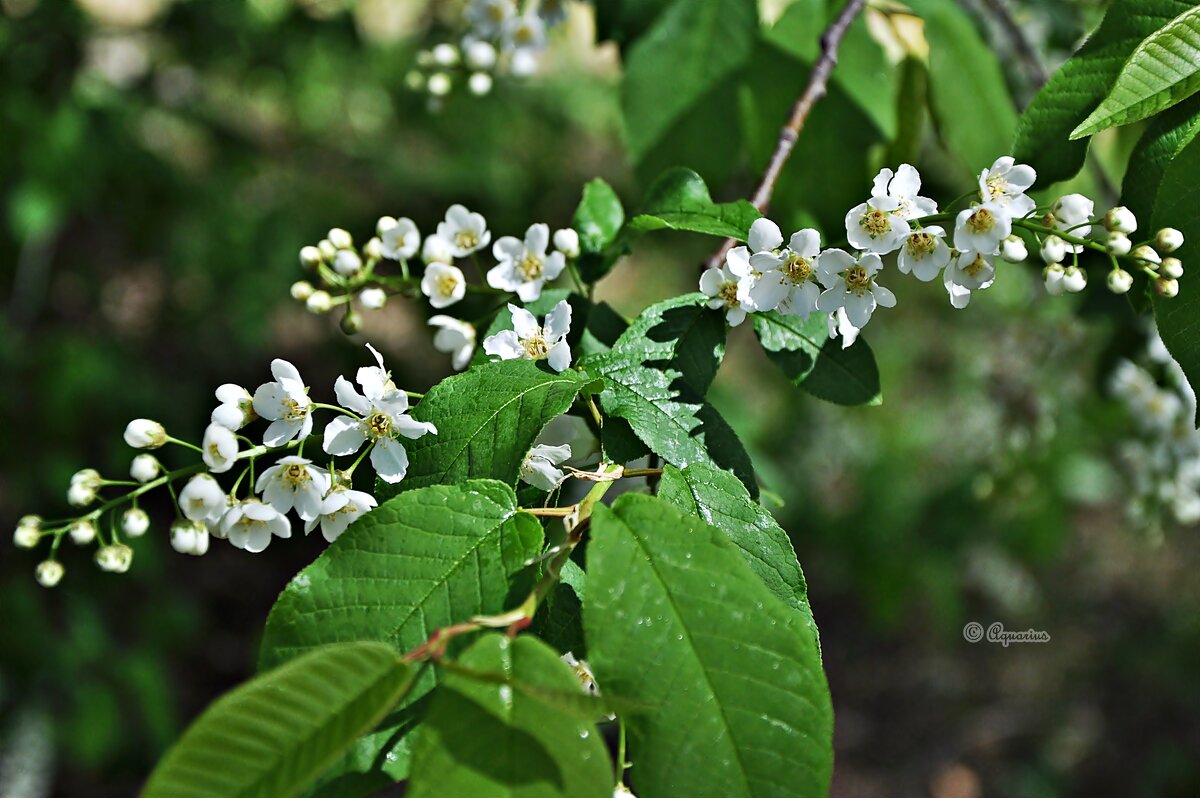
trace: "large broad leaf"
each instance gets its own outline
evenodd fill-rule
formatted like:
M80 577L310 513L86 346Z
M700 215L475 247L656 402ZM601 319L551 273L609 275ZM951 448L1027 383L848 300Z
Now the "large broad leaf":
M879 373L872 351L861 337L850 348L843 348L841 340L828 338L828 322L823 314L812 314L806 319L772 312L754 314L753 322L761 344L771 360L796 384L818 398L844 405L878 404L882 401Z
M1085 158L1087 141L1070 141L1070 134L1083 118L1107 95L1128 57L1141 41L1168 22L1191 8L1193 4L1179 0L1125 0L1111 4L1101 25L1080 50L1061 67L1035 97L1021 117L1016 135L1013 153L1018 160L1034 165L1042 185L1067 179L1077 173Z
M767 589L724 533L654 497L625 494L610 508L595 508L587 557L588 586L583 609L590 661L602 691L648 705L647 711L626 717L633 788L639 798L674 798L685 795L730 798L786 798L827 795L832 765L832 709L817 645L802 615Z
M515 484L522 460L547 422L566 411L588 380L577 371L553 372L543 363L521 360L479 364L434 386L413 411L414 418L435 423L439 433L404 442L410 461L407 477L395 487L379 482L380 498L427 485L456 483L473 478L489 478Z
M316 646L347 640L375 640L387 643L402 653L424 642L435 630L480 615L503 611L515 578L540 550L544 533L536 518L517 509L516 496L509 486L488 479L452 486L435 486L401 493L354 524L288 584L271 611L264 634L260 662L264 669ZM433 685L433 673L428 671L409 696L416 699Z
M260 676L219 699L186 732L155 769L142 794L144 798L284 798L298 794L347 749L356 738L380 720L413 683L413 672L388 645L360 642L325 646Z
M740 551L745 561L771 592L793 607L803 616L816 640L817 631L807 599L806 582L789 537L767 510L750 497L743 484L730 472L704 464L695 464L681 471L669 466L665 467L658 489L658 497L687 512L698 516L725 534Z
M969 174L976 175L998 157L1008 153L1017 124L1017 114L994 50L982 40L970 18L954 0L915 0L910 4L925 20L925 35L929 45L929 69L928 90L936 125L943 143Z
M1155 118L1140 138L1131 155L1122 186L1121 202L1135 213L1144 225L1151 219L1162 178L1169 165L1193 140L1200 131L1200 97L1193 97Z
M1157 194L1152 229L1169 226L1179 229L1185 236L1185 250L1200 240L1200 139L1194 139L1166 168ZM1187 273L1180 281L1179 295L1172 299L1154 298L1154 310L1159 333L1171 354L1180 363L1191 385L1200 385L1200 289Z
M695 292L656 303L646 308L629 326L616 341L613 348L620 350L636 350L644 355L647 361L655 361L670 365L680 371L685 381L701 396L706 395L724 356L726 337L726 324L721 314L710 312L706 305L707 296Z
M477 640L456 663L464 668L499 678L481 681L456 672L449 673L436 695L414 745L414 763L407 793L411 798L611 798L613 773L609 756L594 723L563 711L554 701L540 699L539 694L584 697L581 683L570 667L561 661L557 653L535 638L524 635L513 640L494 633Z
M641 213L630 221L631 228L642 231L669 229L697 232L745 241L752 223L762 215L746 200L727 203L715 204L703 179L691 169L675 168L663 173L649 189Z
M1088 136L1110 127L1127 124L1143 119L1170 107L1200 90L1200 7L1193 7L1148 37L1137 46L1122 69L1108 96L1071 134L1072 140Z
M622 96L627 142L632 159L636 162L667 132L673 122L720 80L738 67L751 52L757 33L757 3L753 0L675 0L655 21L652 27L628 50L622 80Z

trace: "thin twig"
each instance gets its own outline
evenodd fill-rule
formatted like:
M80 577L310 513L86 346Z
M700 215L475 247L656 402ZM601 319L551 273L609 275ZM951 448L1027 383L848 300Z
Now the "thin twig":
M833 23L824 31L820 39L821 53L810 74L805 88L793 106L789 119L782 129L775 149L764 173L751 198L752 204L761 212L765 212L769 204L778 178L793 150L806 121L817 101L827 93L827 85L838 57L838 48L849 27L865 6L867 0L849 0ZM709 260L708 266L719 268L726 254L736 243L729 238Z

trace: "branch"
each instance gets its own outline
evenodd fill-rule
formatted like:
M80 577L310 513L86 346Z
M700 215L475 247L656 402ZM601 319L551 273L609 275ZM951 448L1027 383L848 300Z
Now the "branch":
M821 54L811 72L806 86L794 105L787 123L781 130L778 142L765 171L751 198L752 204L761 212L765 212L770 202L775 186L783 167L790 156L809 115L818 100L826 94L828 81L837 62L838 48L849 27L865 6L867 0L849 0L833 23L821 35ZM734 245L734 240L728 239L709 261L709 267L719 267L725 255Z

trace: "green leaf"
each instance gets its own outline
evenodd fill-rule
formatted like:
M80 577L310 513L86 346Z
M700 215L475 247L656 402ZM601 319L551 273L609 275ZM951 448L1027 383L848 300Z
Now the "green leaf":
M259 662L264 669L320 645L348 640L377 640L405 653L426 641L434 631L477 615L503 612L516 578L539 552L543 538L542 525L531 515L518 511L514 491L505 484L478 479L459 486L433 486L402 493L357 521L286 587L269 614ZM409 698L414 701L434 686L431 670L423 675Z
M646 308L616 341L613 349L635 351L644 355L646 360L667 363L680 371L685 381L701 396L707 393L724 356L726 337L726 324L721 314L711 312L706 305L708 297L697 291L657 303Z
M412 412L414 418L435 423L439 433L404 442L410 461L407 477L395 486L380 482L377 489L380 499L405 491L430 485L456 483L475 478L493 478L512 484L517 480L521 463L545 424L566 411L589 380L577 371L553 372L543 364L522 359L479 364L434 386Z
M761 343L768 356L788 377L792 382L818 398L843 405L880 404L882 400L878 368L872 352L864 339L860 337L850 348L843 348L840 339L829 339L827 319L821 314L812 314L806 319L794 316L786 316L773 311L753 314L754 327Z
M628 247L616 243L625 219L623 206L613 189L602 179L596 178L584 186L582 198L575 212L572 225L580 237L579 269L585 281L590 283L604 277Z
M648 705L649 710L626 717L633 789L640 798L710 795L725 798L775 798L827 795L832 765L832 709L817 646L801 615L766 588L724 533L654 497L625 494L610 509L599 505L593 514L587 558L588 589L583 610L590 662L603 691Z
M743 241L747 238L750 226L761 214L746 200L720 204L714 203L702 178L691 169L673 168L661 174L649 190L641 213L630 221L630 225L634 230L645 231L668 229L697 232Z
M594 723L564 712L552 702L539 699L537 688L585 698L579 679L552 649L534 637L522 636L512 640L496 633L480 637L456 663L471 669L500 674L535 689L518 689L502 681L481 681L451 670L435 697L414 745L413 768L407 794L412 798L611 798L613 780L610 759Z
M654 22L650 29L630 47L626 56L622 81L622 99L628 148L633 161L637 162L663 137L673 122L724 77L736 69L751 52L757 32L757 4L752 0L675 0Z
M389 715L370 732L360 736L333 767L326 771L313 789L306 794L306 798L365 798L408 778L409 774L413 733L421 721L426 700L396 711Z
M378 643L358 642L323 647L250 681L218 700L191 726L155 769L142 794L144 798L284 798L298 794L337 759L359 735L373 727L413 684L413 672L390 647Z
M1017 112L1005 83L1002 69L993 49L982 40L969 16L952 0L914 0L911 5L925 20L925 35L929 45L929 65L928 90L936 125L944 144L968 174L974 176L1000 156L1008 153L1017 124Z
M816 640L818 632L807 599L806 581L788 535L765 508L752 499L742 483L730 472L703 463L692 465L681 471L670 466L664 468L658 491L659 498L689 513L696 515L725 534L739 550L745 562L771 592L798 611Z
M1084 116L1106 97L1128 57L1141 41L1168 22L1191 8L1193 4L1176 0L1129 0L1111 4L1100 26L1079 51L1064 64L1034 98L1020 119L1013 149L1016 160L1028 163L1037 170L1040 184L1045 185L1069 178L1078 172L1083 163L1087 148L1087 141L1071 141L1069 135Z
M1123 67L1107 97L1071 134L1071 139L1083 138L1113 126L1123 125L1146 118L1178 103L1200 90L1200 7L1192 7L1151 35L1137 46Z
M1122 187L1121 202L1143 220L1151 219L1162 178L1169 165L1193 140L1200 131L1200 97L1193 97L1168 110L1154 119L1140 138L1130 156Z

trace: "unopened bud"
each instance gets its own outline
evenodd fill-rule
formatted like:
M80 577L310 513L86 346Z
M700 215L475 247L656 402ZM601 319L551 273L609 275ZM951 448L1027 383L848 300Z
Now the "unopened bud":
M58 562L54 560L45 560L36 567L35 573L36 579L40 585L47 588L51 588L55 586L60 582L64 575L65 571L64 567Z
M432 60L434 64L444 67L451 67L456 65L459 60L459 50L455 45L448 43L442 43L435 46L432 50Z
M306 269L311 270L315 269L324 261L324 257L320 249L315 246L309 245L303 247L300 251L299 258L301 265Z
M40 539L41 523L40 515L26 515L20 519L16 528L13 539L15 545L20 548L34 548Z
M1137 220L1133 213L1127 208L1123 206L1118 206L1109 210L1104 217L1103 222L1105 228L1111 232L1116 232L1127 234L1134 232L1137 228Z
M124 432L124 440L127 445L136 449L155 449L165 445L168 437L164 427L158 422L142 418L129 422Z
M1184 242L1184 236L1179 230L1172 228L1162 228L1157 233L1155 237L1155 246L1161 251L1165 253L1173 252L1180 248Z
M1108 274L1107 281L1107 286L1109 290L1115 294L1126 294L1132 287L1133 281L1132 274L1122 269L1118 268L1113 270Z
M156 458L149 454L142 454L134 457L130 467L130 476L136 481L140 483L146 483L156 478L160 472L160 465Z
M1154 287L1157 294L1166 299L1175 298L1178 294L1179 288L1177 280L1172 278L1161 277L1154 280Z
M1132 242L1125 233L1119 232L1111 232L1105 242L1105 248L1108 253L1115 256L1123 256L1129 253L1132 246Z
M322 239L317 245L318 250L321 254L323 261L331 261L336 255L338 250L329 239Z
M293 299L302 302L306 301L316 290L310 282L306 281L298 281L293 283L290 289L290 293Z
M1067 291L1063 283L1065 272L1061 264L1053 263L1046 266L1043 273L1045 287L1048 293L1053 296L1060 296Z
M349 249L339 250L333 261L333 269L339 274L346 276L350 276L356 274L362 267L362 261L357 252Z
M353 239L349 232L341 228L331 228L326 237L336 250L350 249L353 245Z
M341 331L348 335L352 335L361 331L363 324L363 320L361 314L350 308L342 318L340 322Z
M383 259L383 251L382 242L379 237L373 237L364 245L363 254L370 260L377 261Z
M473 72L468 79L468 89L471 94L475 96L485 96L490 92L493 86L493 79L491 75L485 72Z
M580 245L578 233L573 229L567 228L554 231L553 242L556 249L564 254L568 258L573 258L578 257L580 250Z
M1022 262L1027 259L1028 255L1027 245L1021 237L1014 235L1009 235L1000 242L1000 255L1006 261L1015 263Z
M1150 264L1159 265L1161 262L1161 257L1155 249L1147 245L1142 245L1132 249L1131 256L1134 258Z
M306 301L306 307L310 312L318 314L328 312L332 306L332 297L327 291L321 290L316 290L310 295Z
M443 72L438 72L433 74L428 78L427 87L429 94L435 97L442 97L448 94L452 87L452 81L449 75Z
M1087 283L1087 277L1085 272L1075 265L1070 265L1064 270L1063 281L1063 286L1067 292L1076 293L1083 291Z
M1161 269L1161 273L1168 278L1175 279L1181 278L1184 272L1182 262L1177 258L1169 256L1162 260Z
M382 308L386 303L387 299L387 295L383 288L371 287L362 290L359 294L359 300L363 307L369 309L373 310Z
M122 544L114 544L100 547L96 552L94 558L97 565L104 571L114 573L124 573L128 571L131 564L133 553L129 546Z
M122 531L125 536L131 538L137 538L143 536L149 528L150 524L150 520L148 514L140 508L129 508L124 513L122 517Z
M497 59L497 52L494 46L488 42L476 40L464 44L463 54L466 65L473 70L489 70L494 67Z
M75 544L80 545L86 545L92 542L96 536L96 528L92 521L84 519L80 519L71 524L68 529L68 533Z
M1066 245L1062 238L1055 235L1050 235L1043 241L1040 251L1041 256L1044 262L1048 264L1054 264L1061 263L1065 256L1066 252Z

